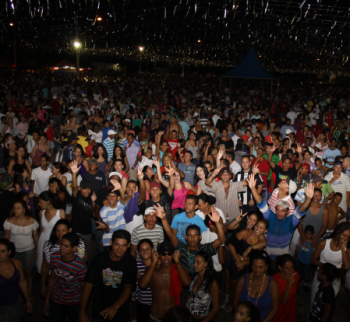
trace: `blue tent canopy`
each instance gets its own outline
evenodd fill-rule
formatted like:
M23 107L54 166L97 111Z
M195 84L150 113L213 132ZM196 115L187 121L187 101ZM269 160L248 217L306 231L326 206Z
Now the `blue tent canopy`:
M239 64L232 70L223 76L224 77L247 78L262 79L271 80L277 78L267 72L265 68L261 64L259 61L253 48L251 48L249 52L241 63Z

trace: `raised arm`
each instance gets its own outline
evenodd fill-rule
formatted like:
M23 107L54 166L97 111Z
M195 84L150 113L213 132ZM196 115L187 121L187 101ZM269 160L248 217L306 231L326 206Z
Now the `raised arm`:
M73 160L72 163L71 167L72 175L72 193L74 197L76 197L78 192L77 177L79 171L81 167L78 167L78 164L76 160Z
M299 206L299 212L305 212L308 208L314 195L314 188L313 184L307 184L307 186L304 190L305 194L306 197L304 202Z
M161 184L167 188L169 188L170 184L170 183L162 178L162 176L160 168L160 164L158 160L154 160L153 163L156 166L158 179Z
M153 206L156 210L156 216L161 219L163 227L164 230L174 247L176 247L178 243L178 239L171 228L167 220L165 211L164 211L163 207L158 204Z
M218 168L217 168L213 171L212 175L207 178L205 182L206 185L210 187L212 187L213 183L214 180L219 173L221 169L220 167Z
M302 164L302 160L303 158L301 152L302 154L302 148L299 143L297 147L298 157L298 162L296 166L295 165L296 170L300 170L298 169L300 168Z
M213 242L213 247L214 249L218 249L224 242L225 244L226 239L224 231L223 226L221 223L221 219L220 215L217 211L215 207L211 207L212 213L212 215L208 215L211 221L215 223L217 229L218 239Z
M247 180L253 196L256 202L257 203L261 203L262 199L261 195L258 192L256 188L256 184L257 180L255 179L254 178L254 174L250 174L252 175L249 175Z
M141 289L146 289L150 283L152 278L153 273L158 261L158 253L154 252L152 254L151 261L151 265L148 267L146 269L143 275L142 275L138 281L138 284Z
M191 282L191 278L188 273L187 271L181 264L180 257L181 259L181 254L179 250L176 250L173 255L173 259L176 265L176 267L178 271L180 280L183 287L185 287L189 286Z
M268 155L268 160L267 160L271 168L274 169L276 165L275 164L272 160L272 158L273 154L276 149L276 148L273 144L273 148L272 146Z

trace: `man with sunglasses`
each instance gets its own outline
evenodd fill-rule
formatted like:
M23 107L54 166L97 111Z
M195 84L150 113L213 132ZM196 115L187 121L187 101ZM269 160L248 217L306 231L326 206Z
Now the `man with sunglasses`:
M146 270L143 276L139 279L138 284L141 289L145 289L149 285L151 286L152 294L152 302L150 316L150 321L160 322L165 312L176 305L180 305L180 295L182 286L186 287L190 285L191 279L186 270L182 266L180 259L181 256L180 251L176 250L172 244L168 241L164 241L158 248L159 254L153 251L151 265ZM157 265L159 259L161 265Z
M181 256L180 260L182 265L188 272L192 276L194 272L193 266L195 254L201 250L206 252L212 256L216 254L219 247L225 243L226 239L221 218L215 207L212 207L212 215L208 214L211 222L216 225L218 237L216 240L211 243L201 245L200 242L202 238L200 228L196 225L192 224L187 227L185 237L186 243L184 243L178 239L176 229L172 229L167 221L164 209L159 205L154 207L157 211L156 213L157 217L161 219L163 227L167 235L175 249L180 251ZM181 297L181 305L184 305L189 294L187 289L183 287Z

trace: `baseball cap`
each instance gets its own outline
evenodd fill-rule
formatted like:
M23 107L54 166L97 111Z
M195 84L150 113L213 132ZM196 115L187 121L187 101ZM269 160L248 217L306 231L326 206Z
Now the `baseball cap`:
M161 186L159 182L152 182L150 186L150 190L151 189L155 187L161 190Z
M92 189L92 185L90 181L86 179L82 179L81 184L80 182L80 187L83 189Z
M343 162L339 161L337 161L333 163L333 166L338 165L339 165L343 166Z
M287 182L289 185L289 195L293 194L297 189L297 185L296 184L293 180L289 179L288 178Z
M175 248L174 247L171 243L170 241L165 241L161 243L158 248L158 252L159 254L163 254L167 252L170 254L173 254L175 252Z
M124 120L124 122L128 122L131 123L130 118L129 120L128 118Z
M304 163L300 166L307 169L309 173L311 173L310 166L310 164L306 163Z
M294 132L290 129L287 129L286 131L286 135L291 134L289 133L293 133Z
M108 130L107 135L115 135L118 133L116 131L112 130Z
M243 141L248 140L248 136L247 135L243 135L241 138Z
M109 174L109 178L113 177L115 175L119 176L119 177L122 181L122 175L118 172L112 172Z
M152 212L156 212L156 209L153 207L148 207L145 211L144 215L148 215Z
M310 181L310 183L315 183L315 184L323 181L323 180L320 176L316 175L312 175Z
M223 167L220 171L219 175L221 175L226 172L229 172L231 175L231 172L229 168L230 167Z

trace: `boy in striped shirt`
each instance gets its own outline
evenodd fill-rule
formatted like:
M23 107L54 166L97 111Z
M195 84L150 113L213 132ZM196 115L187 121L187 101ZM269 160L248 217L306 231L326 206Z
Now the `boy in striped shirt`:
M120 191L115 189L111 188L108 193L107 198L109 205L108 207L104 206L100 211L100 215L103 222L96 221L97 225L96 229L103 229L104 233L102 239L103 245L105 251L110 250L110 242L113 232L120 229L126 229L126 224L124 216L124 210L125 206L120 201Z
M103 144L105 147L107 151L107 157L109 163L113 155L113 152L115 144L115 137L117 133L113 130L108 130L107 134L108 136L103 142Z
M44 313L46 316L50 315L50 322L58 322L65 321L67 316L70 322L76 322L79 316L79 308L81 295L81 291L84 285L84 280L87 270L86 266L83 260L76 256L75 253L78 247L80 240L79 236L72 232L71 232L64 235L62 239L59 252L54 252L51 257L50 266L51 270L51 274L48 281L47 294L44 309Z

